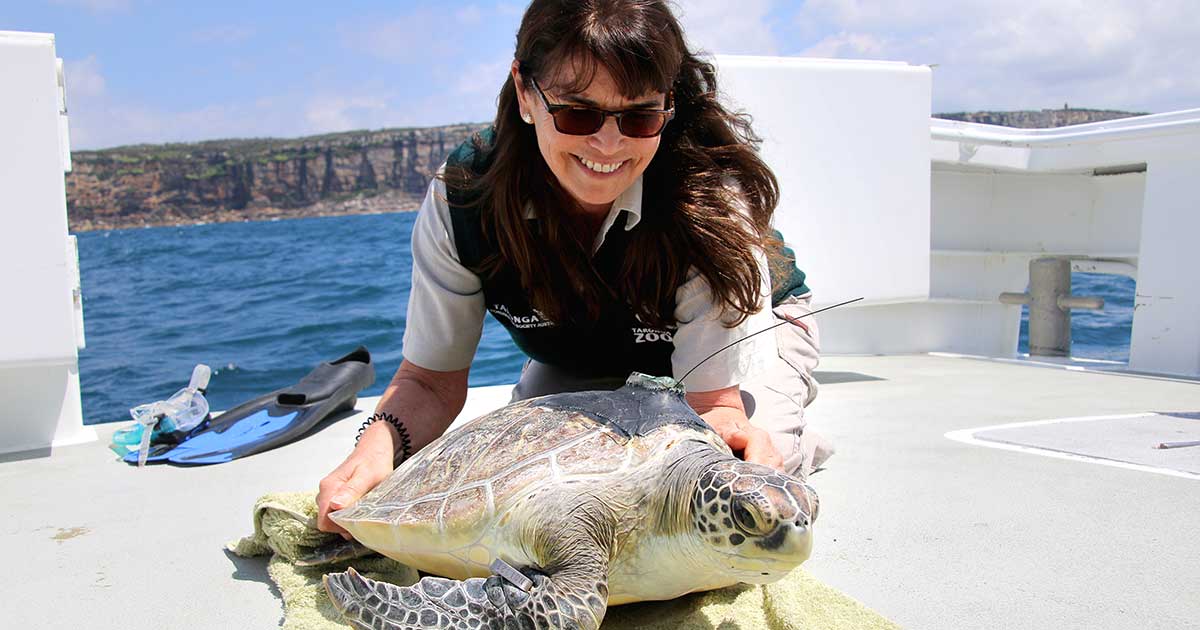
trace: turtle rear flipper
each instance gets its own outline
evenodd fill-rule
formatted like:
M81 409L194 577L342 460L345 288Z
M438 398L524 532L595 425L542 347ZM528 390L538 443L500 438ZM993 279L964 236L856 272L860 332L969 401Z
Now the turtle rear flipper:
M551 576L528 568L520 572L532 581L532 586L527 592L499 575L462 581L427 576L409 588L364 578L351 568L347 572L325 575L324 584L334 605L354 627L362 629L385 628L400 630L420 630L428 628L461 628L466 629L514 627L527 628L577 628L593 630L599 627L607 606L607 585L604 576L584 567L566 567Z

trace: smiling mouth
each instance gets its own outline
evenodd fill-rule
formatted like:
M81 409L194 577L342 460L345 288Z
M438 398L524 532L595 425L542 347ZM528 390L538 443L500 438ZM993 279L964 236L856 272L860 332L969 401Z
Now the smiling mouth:
M574 155L580 164L587 169L600 174L610 174L620 169L628 160L612 163L602 163L592 161L577 155Z

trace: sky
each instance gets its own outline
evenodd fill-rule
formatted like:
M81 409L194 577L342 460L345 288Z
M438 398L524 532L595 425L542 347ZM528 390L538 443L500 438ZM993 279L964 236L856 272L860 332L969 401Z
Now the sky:
M496 95L505 78L525 2L384 0L330 2L113 0L5 0L0 3L0 29L55 33L58 54L65 62L72 149L79 150L133 144L243 137L292 137L338 131L487 121L494 117ZM875 2L864 0L676 0L675 5L692 48L715 54L744 54L892 60L934 65L933 112L1059 108L1064 106L1161 112L1200 107L1200 20L1196 0L1024 0L1020 2L899 0Z

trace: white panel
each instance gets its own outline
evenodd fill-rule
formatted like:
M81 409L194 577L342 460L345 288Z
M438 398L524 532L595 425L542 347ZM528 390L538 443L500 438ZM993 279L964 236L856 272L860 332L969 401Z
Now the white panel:
M797 252L798 265L808 273L816 302L822 305L864 295L870 302L928 298L929 292L930 69L903 63L786 58L717 56L721 90L733 108L746 111L753 117L755 131L764 138L762 154L780 181L782 197L774 222Z
M67 232L63 159L60 143L60 101L53 36L0 32L0 125L0 226L0 291L12 301L0 310L0 362L58 361L72 363L76 360L75 329L64 242Z
M1095 256L1128 255L1138 250L1141 210L1145 178L1141 173L1098 177L1080 174L1001 173L986 171L964 171L935 168L932 175L932 246L939 250L957 250L1073 253Z
M1132 135L1100 143L1081 143L1035 151L1030 162L1030 169L1047 170L1059 170L1126 165L1141 163L1161 153L1164 148L1182 143L1191 143L1194 147L1200 140L1200 110L1192 110L1194 119L1191 124L1168 131L1148 131L1141 135Z
M939 351L988 356L1011 357L1016 355L1020 318L1020 307L995 304L934 300L928 302L841 308L816 315L820 330L822 353L827 354L897 354Z
M995 301L1002 292L1024 292L1028 284L1028 265L1033 256L1029 255L969 253L965 252L946 252L935 250L932 257L931 276L931 295L937 298Z
M69 152L61 77L61 63L55 56L53 35L0 32L0 201L0 293L6 297L0 312L0 453L95 440L95 431L82 425L76 341L82 341L82 321L73 309L72 289L77 281L73 245L69 240L65 198L64 170L69 170Z
M78 370L74 365L25 365L13 367L0 364L0 454L77 444L96 440L97 435L91 426L82 426Z
M1108 253L1117 252L1136 252L1140 244L1142 210L1146 188L1146 173L1131 173L1127 174L1092 177L1095 198L1087 241L1095 251Z
M1200 142L1151 157L1148 165L1138 282L1130 351L1130 367L1134 369L1196 376L1200 374L1200 274L1200 253L1195 242L1200 226Z

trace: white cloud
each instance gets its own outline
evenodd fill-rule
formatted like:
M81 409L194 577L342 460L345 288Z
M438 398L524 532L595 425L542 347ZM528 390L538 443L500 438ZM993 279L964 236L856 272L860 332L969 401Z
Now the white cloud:
M262 108L255 105L238 105L214 104L179 112L166 111L158 108L115 102L110 99L98 99L72 109L69 116L72 150L85 150L140 143L188 142L208 139L296 135L295 115L277 108Z
M64 60L64 74L66 94L66 101L72 149L98 146L96 142L104 142L102 138L108 125L107 121L94 118L96 113L105 110L108 99L105 79L100 62L94 54L78 60L68 59Z
M871 34L863 33L851 33L843 31L826 37L805 51L806 56L830 58L886 58L889 42Z
M1191 70L1200 55L1200 37L1196 37L1194 7L1188 0L1163 0L1156 2L1061 0L1029 0L1018 4L973 0L962 0L949 12L943 2L871 2L855 0L808 0L797 13L792 28L800 47L788 53L812 56L889 59L938 65L934 73L934 110L939 111L1060 107L1066 101L1073 106L1156 111L1200 107L1200 76Z
M64 61L71 144L73 150L94 149L128 144L199 140L217 138L266 136L270 135L291 136L311 129L299 113L293 110L292 99L262 99L250 104L211 104L175 113L151 106L120 102L109 93L101 62L93 54L83 59Z
M100 64L95 55L91 55L81 60L64 60L64 74L66 82L68 110L75 99L88 99L102 96L106 90L106 82L103 76Z
M108 92L101 62L94 55L80 60L67 60L66 70L72 150L86 150L141 143L187 142L223 138L265 137L291 137L339 131L405 126L428 126L458 122L480 122L494 117L494 99L503 80L506 64L484 63L464 74L457 83L405 99L395 87L364 86L351 91L332 82L326 85L306 85L302 94L282 93L241 102L203 104L183 111L171 111L160 107L122 101Z
M774 55L779 53L779 43L773 31L769 14L773 7L772 0L744 0L737 2L726 0L678 0L676 14L682 25L690 47L714 54L745 54Z
M334 32L348 48L379 60L357 58L357 62L377 67L372 78L350 81L332 66L315 68L302 83L262 97L220 93L182 108L123 96L107 83L102 62L94 56L67 63L72 149L82 150L140 143L180 142L229 137L289 137L356 129L488 121L494 116L496 95L503 83L511 55L511 39L516 27L514 17L525 8L509 2L490 3L485 0L448 9L432 4L417 7L401 15L361 17L335 24ZM202 28L182 28L181 37L199 44L229 45L258 37L255 29L230 23ZM229 64L245 73L269 71L253 61L235 57Z
M496 99L508 76L512 62L510 58L501 58L476 64L461 71L455 85L455 92L463 98L484 100L494 108Z
M309 130L313 132L328 132L389 126L395 114L390 110L385 99L378 96L331 96L321 95L310 100L304 110L304 119Z

